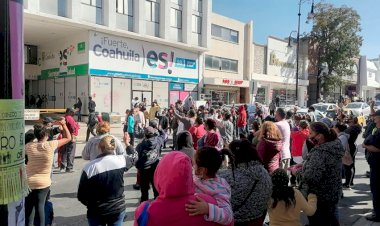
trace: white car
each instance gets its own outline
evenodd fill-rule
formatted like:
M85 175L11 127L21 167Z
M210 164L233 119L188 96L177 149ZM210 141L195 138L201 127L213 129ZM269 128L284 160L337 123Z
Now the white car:
M345 112L347 112L351 113L355 116L361 116L368 117L370 114L370 107L367 103L363 102L354 102L350 103L346 106L343 108Z
M339 109L339 108L336 104L322 103L319 103L311 105L312 106L317 110L325 114L328 112L326 111L330 111Z

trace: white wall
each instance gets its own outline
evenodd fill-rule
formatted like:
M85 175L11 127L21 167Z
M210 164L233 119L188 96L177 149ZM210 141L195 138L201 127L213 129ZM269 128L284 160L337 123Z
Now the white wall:
M111 112L111 78L103 77L97 77L91 76L91 91L90 95L91 95L96 104L96 111L99 112Z
M131 105L131 79L113 78L112 79L112 112L117 112L121 114L122 115L124 115L126 109L130 109Z
M65 98L65 108L73 108L75 103L77 102L77 96L76 91L77 93L76 84L76 77L69 77L65 78L65 94L64 92Z
M65 102L64 104L65 99L64 90L64 78L58 78L54 80L55 86L55 98L56 96L55 107L57 109L64 109L65 107Z
M79 97L81 99L82 103L82 114L88 114L88 106L89 88L89 76L78 76L77 79L77 87L76 93L77 91L77 97Z

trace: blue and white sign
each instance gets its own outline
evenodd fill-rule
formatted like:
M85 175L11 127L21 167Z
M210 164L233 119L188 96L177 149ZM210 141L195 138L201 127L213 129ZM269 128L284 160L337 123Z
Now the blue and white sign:
M95 32L90 32L89 61L90 75L107 76L128 78L145 79L178 82L195 83L199 83L199 69L198 54L164 45L160 45L128 38L113 36L106 34Z
M169 90L183 91L184 89L184 84L182 83L170 83L169 86Z

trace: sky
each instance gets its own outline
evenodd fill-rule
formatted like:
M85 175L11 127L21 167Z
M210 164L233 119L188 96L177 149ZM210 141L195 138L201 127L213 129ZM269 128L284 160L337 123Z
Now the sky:
M260 44L266 44L268 36L274 36L280 38L288 37L291 31L297 30L298 15L298 4L299 0L213 0L213 12L244 22L248 22L253 19L253 34L254 42ZM380 57L380 0L324 0L322 2L331 3L337 6L345 5L351 7L357 11L361 17L361 25L362 29L361 34L364 40L361 48L360 55L366 55L368 59ZM312 27L311 24L306 24L307 16L311 9L311 0L304 0L301 11L301 24L300 33L309 33ZM316 3L322 0L315 0Z

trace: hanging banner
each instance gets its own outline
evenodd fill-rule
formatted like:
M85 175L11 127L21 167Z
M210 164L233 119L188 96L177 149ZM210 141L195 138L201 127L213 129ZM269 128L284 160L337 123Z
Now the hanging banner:
M25 154L24 149L24 100L0 100L0 204L7 204L19 200L27 191L26 177L24 164L25 160L24 158Z

